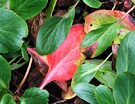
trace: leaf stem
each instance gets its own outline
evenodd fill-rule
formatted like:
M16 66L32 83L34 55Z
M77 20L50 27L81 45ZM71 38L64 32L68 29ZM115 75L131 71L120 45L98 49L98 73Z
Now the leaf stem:
M127 12L119 21L120 22L130 13L134 8L135 10L135 5L133 5L133 7L128 11Z
M9 60L9 64L10 64L16 60L16 58L13 58L10 62Z
M17 90L16 89L16 93L17 91L18 93L24 83L29 73L31 66L32 62L32 58L31 56L30 60L27 70L24 77Z
M101 64L97 66L97 69L103 65L110 57L113 53L112 51L108 56Z
M117 4L117 0L116 2L115 0L114 5L112 9L112 12L114 10Z

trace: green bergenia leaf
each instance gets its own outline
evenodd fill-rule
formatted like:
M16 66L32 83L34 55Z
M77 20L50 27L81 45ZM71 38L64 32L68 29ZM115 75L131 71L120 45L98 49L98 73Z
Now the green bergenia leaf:
M86 56L91 57L95 57L99 55L103 52L110 46L111 46L112 42L113 41L115 36L118 34L120 26L117 22L114 22L114 23L102 25L98 28L95 30L90 31L86 36L83 41L81 45L82 51Z
M7 94L3 96L1 102L1 104L16 104L14 100L13 101L13 96L9 94Z
M98 103L95 96L94 91L96 88L97 87L91 84L85 83L81 82L83 83L79 83L75 86L74 91L77 95L78 96L82 99L90 103L91 104L98 104Z
M10 0L9 2L10 6L10 9L14 11L15 12L24 19L26 20L35 16L42 11L45 7L48 1L49 0Z
M7 88L7 86L6 86L9 82L11 78L11 70L10 66L4 58L0 55L0 90L1 92L2 88Z
M16 52L17 51L21 48L22 44L23 43L22 38L27 36L28 34L28 28L26 22L20 17L15 14L17 13L14 13L14 12L7 9L0 9L0 53Z
M38 88L34 88L36 87L28 89L24 92L24 93L19 100L22 102L19 104L47 104L48 100L49 94L46 90L42 90Z
M55 16L48 19L42 26L39 31L37 38L36 45L36 49L39 54L44 55L50 54L56 50L63 42L66 38L72 25L73 20L75 15L75 11L73 7L68 13L63 16L65 17L55 17Z
M95 95L97 100L99 104L115 104L113 97L113 95L111 91L108 87L104 86L98 86L95 90Z
M0 0L0 8L3 8L6 4L7 0Z
M115 101L116 104L134 104L135 102L135 98L134 94L135 96L135 90L134 92L135 88L135 75L129 72L125 72L121 74L116 78L114 85L113 93Z
M100 7L102 3L98 0L83 0L83 2L87 4L89 6L93 8L99 8Z
M135 74L135 31L132 31L130 32L126 35L122 41L118 50L116 65L117 74L119 74L126 71L129 71Z

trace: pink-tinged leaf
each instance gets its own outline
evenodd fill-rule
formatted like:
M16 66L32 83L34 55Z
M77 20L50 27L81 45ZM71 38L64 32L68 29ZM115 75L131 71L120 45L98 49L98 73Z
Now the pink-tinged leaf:
M74 73L78 67L79 65L83 63L85 58L86 58L81 52L80 45L81 47L81 43L85 36L85 34L83 26L80 24L79 24L72 26L72 27L66 39L62 44L56 51L49 55L47 55L47 59L49 64L49 70L41 86L39 87L42 89L43 89L45 85L46 85L52 81L54 80L63 81L69 80L73 77Z
M47 59L47 56L44 55L44 56L39 55L36 51L36 49L28 48L27 49L28 51L33 58L35 63L37 66L38 72L39 70L42 74L42 75L46 76L46 75L48 71L49 67ZM62 89L66 92L67 92L67 82L65 81L66 82L56 81L52 81L56 84Z
M92 30L97 29L100 25L109 24L119 20L126 14L125 12L114 10L115 11L109 10L100 10L96 11L92 13L87 16L86 16L85 20L85 24L84 29L86 33L87 33ZM121 39L123 39L124 36L129 32L133 30L135 30L135 21L133 17L132 17L128 14L120 23L119 21L120 26L120 30L117 36L115 37L114 42L115 44L119 44Z

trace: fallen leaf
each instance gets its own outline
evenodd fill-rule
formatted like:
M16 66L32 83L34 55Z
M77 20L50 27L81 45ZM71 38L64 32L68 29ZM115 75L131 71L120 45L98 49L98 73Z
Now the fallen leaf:
M56 51L51 54L47 55L47 58L49 66L49 70L41 86L39 87L42 89L43 89L45 85L46 85L52 81L54 80L63 81L69 80L73 77L74 73L80 64L84 62L85 57L86 58L81 52L81 48L80 50L81 43L85 36L85 33L82 25L80 24L79 24L72 26L72 27L66 39L62 44Z
M35 86L39 87L43 81L47 73L49 68L47 58L48 57L44 55L44 56L39 55L36 51L36 50L31 48L27 48L27 50L28 50L30 55L33 57L36 67L37 70L33 69L30 75L28 80L29 86L30 87ZM67 90L67 82L65 81L66 82L56 81L52 81L55 83L62 89L66 92Z
M62 91L62 93L61 94L63 99L71 99L77 96L76 95L76 94L72 92L71 87L72 86L68 87L68 88L67 92Z

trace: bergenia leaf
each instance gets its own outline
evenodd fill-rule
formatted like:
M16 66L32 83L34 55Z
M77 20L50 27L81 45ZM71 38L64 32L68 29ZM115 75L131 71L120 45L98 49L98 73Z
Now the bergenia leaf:
M9 0L10 8L12 10L15 12L24 19L26 20L31 18L35 16L44 9L47 4L48 0Z
M6 4L7 0L0 0L0 8L4 8L4 7Z
M45 87L44 86L53 80L64 81L71 79L73 77L74 73L80 64L84 62L85 57L81 52L80 46L83 39L84 39L85 35L85 33L82 25L78 24L73 26L72 27L66 39L62 44L56 51L49 55L47 57L49 65L49 70L47 74L45 79L40 87L41 89Z
M28 28L26 23L22 18L12 11L7 9L0 9L0 38L1 36L0 41L0 53L16 52L17 51L21 48L22 44L23 43L22 38L27 36L28 34Z
M114 10L116 11L108 10L100 10L96 11L92 13L87 16L86 16L85 20L85 24L84 29L86 33L87 33L92 30L97 29L97 27L99 27L101 25L112 23L119 20L126 14L125 12ZM120 44L120 40L123 39L123 38L129 31L134 30L135 30L135 24L134 20L135 21L133 17L132 18L129 14L123 19L122 19L123 20L119 22L120 26L120 30L118 36L115 36L117 37L113 40L115 40L114 42L118 44L119 42Z
M47 104L48 100L49 94L46 90L42 90L38 88L34 87L33 88L27 89L24 93L19 100L20 100L20 104Z
M134 104L135 100L135 95L134 97L135 93L135 90L134 92L135 86L135 75L129 72L125 72L121 74L116 78L116 79L114 83L113 93L115 102L117 104Z
M98 0L83 0L84 3L93 8L99 8L100 7L102 3Z
M50 54L55 51L56 51L56 50L63 42L66 38L72 25L73 20L75 15L75 9L73 8L62 17L57 17L55 16L51 17L43 24L38 33L36 44L36 48L37 52L41 55L45 55Z
M134 59L135 55L135 46L134 48L135 44L135 31L132 31L130 32L126 35L122 41L118 50L116 65L117 74L119 74L126 71L129 71L135 74L135 63L134 65L135 61L135 57Z
M86 56L91 57L95 57L99 55L103 52L110 46L111 46L113 40L116 35L118 34L120 26L118 26L120 25L116 22L112 23L99 26L96 30L93 30L88 33L84 39L81 45L82 51Z
M2 88L7 88L7 86L6 86L9 82L11 78L11 70L10 66L6 60L7 59L4 59L0 54L0 90L1 92Z
M13 101L13 96L9 94L5 94L2 98L1 100L1 104L16 104L14 100Z

